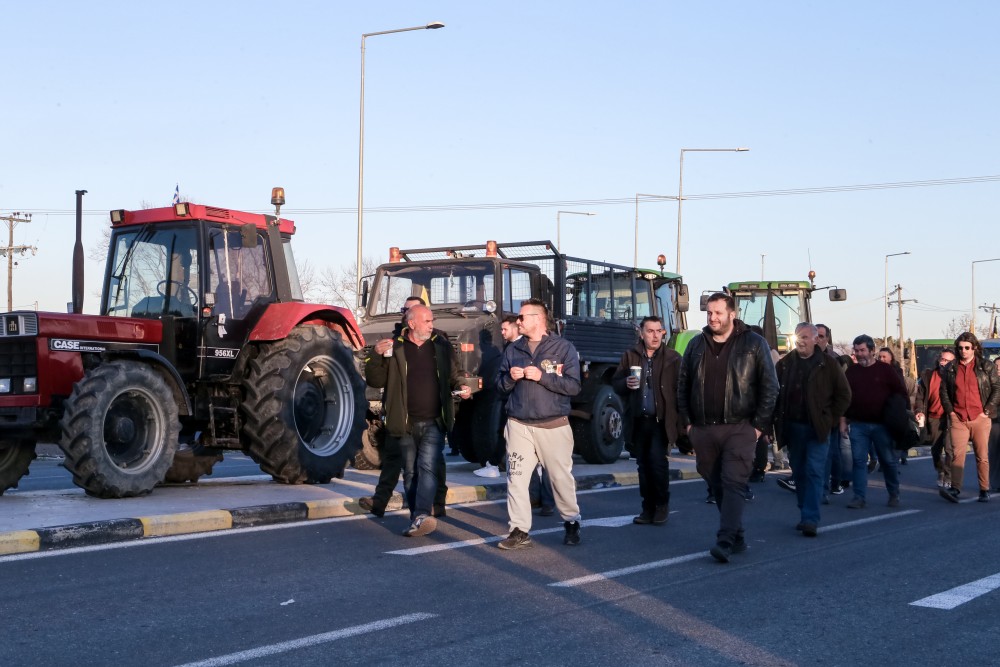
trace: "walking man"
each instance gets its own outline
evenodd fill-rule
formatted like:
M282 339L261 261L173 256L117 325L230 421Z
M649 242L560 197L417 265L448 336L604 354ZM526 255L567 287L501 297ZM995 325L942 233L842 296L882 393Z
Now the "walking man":
M404 489L410 513L411 525L402 533L407 536L427 535L435 530L437 522L431 513L443 460L444 433L452 428L454 421L453 389L464 400L471 396L471 388L462 385L458 369L452 362L451 346L445 337L435 333L433 312L425 305L414 305L406 312L406 326L398 337L377 341L373 354L366 360L365 375L369 386L385 389L384 402L388 446L398 447L403 459Z
M926 429L926 442L930 442L933 465L938 473L938 487L950 487L952 459L952 448L949 443L948 427L940 397L943 370L955 360L955 353L949 350L945 350L939 355L936 366L924 370L921 374L918 382L917 403L915 411L918 422L923 419Z
M853 339L853 349L857 362L849 367L845 372L851 391L851 401L845 416L841 418L841 432L850 435L853 464L853 485L854 497L846 506L850 509L862 509L866 507L869 450L873 446L884 477L889 497L888 507L899 507L899 488L898 465L891 436L883 423L884 408L891 394L898 394L908 401L908 395L900 375L893 367L876 359L874 341L870 336L863 334Z
M979 485L979 502L989 502L989 481L988 443L992 422L1000 404L1000 378L994 365L983 358L981 344L972 332L962 332L955 341L956 362L948 365L944 370L940 395L941 404L950 425L950 441L953 452L950 487L939 489L940 495L951 502L958 503L964 475L964 465L968 444L971 438L976 459Z
M358 505L381 519L384 514L403 469L403 457L398 438L385 438L381 448L381 465L378 482L373 496L359 498ZM438 469L438 486L432 508L432 516L437 517L446 515L447 484L446 479L446 466L443 456ZM406 298L401 309L401 320L395 325L391 340L400 337L407 322L407 314L412 307L426 304L422 298L417 296L411 296ZM445 333L435 329L433 333L443 339L448 340ZM383 351L388 346L382 346Z
M506 550L532 547L530 533L532 517L529 489L530 479L539 462L549 474L556 508L564 522L564 545L578 545L580 541L580 516L572 467L573 437L568 419L571 398L581 390L579 354L570 342L548 332L548 310L543 300L531 298L522 302L517 322L522 337L505 348L497 380L498 391L509 396L507 405L508 419L505 433L507 444L508 507L510 534L497 545Z
M800 514L800 521L796 527L804 536L815 537L820 519L820 501L823 491L832 432L839 432L839 420L850 403L851 393L845 376L837 360L821 351L816 343L817 327L804 321L796 326L795 350L781 359L776 366L780 387L775 414L776 433L788 449Z
M612 381L615 391L628 398L633 427L631 439L638 466L639 490L642 501L641 513L632 519L635 524L662 524L667 522L669 514L670 478L668 455L671 443L676 442L678 434L678 417L676 405L677 380L681 356L666 346L662 318L655 316L648 316L642 319L640 326L640 342L624 353ZM639 369L638 377L631 369Z
M748 480L751 472L756 440L770 427L778 392L778 383L767 342L738 319L734 299L725 293L715 293L709 297L707 305L707 325L700 336L693 338L686 349L679 372L678 387L678 410L696 452L697 470L712 489L721 516L716 545L709 551L716 560L727 563L732 555L746 550L742 519Z

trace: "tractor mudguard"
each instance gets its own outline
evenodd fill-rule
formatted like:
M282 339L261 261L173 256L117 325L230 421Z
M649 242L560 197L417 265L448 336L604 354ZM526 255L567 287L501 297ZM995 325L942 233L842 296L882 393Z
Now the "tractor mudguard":
M300 302L282 302L269 304L260 319L250 334L250 341L259 342L269 342L287 338L292 329L300 324L313 324L326 326L340 333L345 341L349 341L354 350L364 347L364 339L353 315L349 309L328 305L309 304Z

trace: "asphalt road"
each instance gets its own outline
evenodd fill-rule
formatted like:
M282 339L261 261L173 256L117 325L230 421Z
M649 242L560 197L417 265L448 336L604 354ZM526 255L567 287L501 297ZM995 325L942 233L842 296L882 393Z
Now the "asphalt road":
M536 517L534 549L507 553L495 547L495 537L507 533L505 505L487 502L450 508L438 531L425 538L402 538L406 517L399 512L380 520L366 516L0 558L4 589L0 630L0 664L7 665L330 665L462 665L498 663L537 665L724 665L995 664L1000 578L1000 539L995 530L1000 501L951 505L938 497L929 460L917 460L904 469L903 507L890 510L877 473L871 477L868 510L846 510L850 494L833 497L817 538L805 538L792 529L798 518L793 495L769 482L753 486L758 498L747 504L746 523L750 549L723 566L708 556L717 523L716 507L705 504L701 481L674 483L669 524L637 527L629 522L638 505L635 487L581 493L585 520L580 547L564 547L559 519Z

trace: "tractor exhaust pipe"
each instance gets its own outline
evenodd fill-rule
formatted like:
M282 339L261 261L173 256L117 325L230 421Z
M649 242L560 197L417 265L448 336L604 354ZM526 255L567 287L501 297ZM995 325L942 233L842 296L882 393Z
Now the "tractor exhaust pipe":
M83 307L84 281L84 260L82 240L82 200L87 190L76 190L76 234L73 254L72 277L72 313L81 315Z

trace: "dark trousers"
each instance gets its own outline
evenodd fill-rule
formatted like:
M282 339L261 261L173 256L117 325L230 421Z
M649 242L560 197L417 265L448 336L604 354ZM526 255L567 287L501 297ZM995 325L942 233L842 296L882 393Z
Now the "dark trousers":
M744 530L742 522L748 480L751 472L757 438L754 428L747 421L739 424L727 424L700 426L693 426L689 434L696 453L697 471L707 482L715 498L720 515L720 525L717 535L717 542L732 545L743 539Z
M926 416L927 437L926 442L930 442L932 459L935 470L941 471L943 464L942 459L945 449L945 442L948 435L947 425L943 417L937 418Z
M768 452L770 447L770 443L766 435L762 434L756 443L753 464L753 472L764 473L767 467L768 461Z
M990 488L994 490L1000 490L1000 421L993 419L988 446L989 471Z
M638 471L639 490L642 501L642 509L653 512L657 506L664 506L669 503L670 493L669 486L670 476L668 456L669 450L662 423L658 422L655 416L641 416L633 420L632 441L635 449Z
M399 439L386 434L385 441L381 451L382 461L379 477L373 497L373 513L378 514L383 513L399 480L403 467L403 456ZM436 506L444 506L446 502L447 491L446 476L446 467L444 458L440 457L439 466L437 470L437 489L433 503Z

